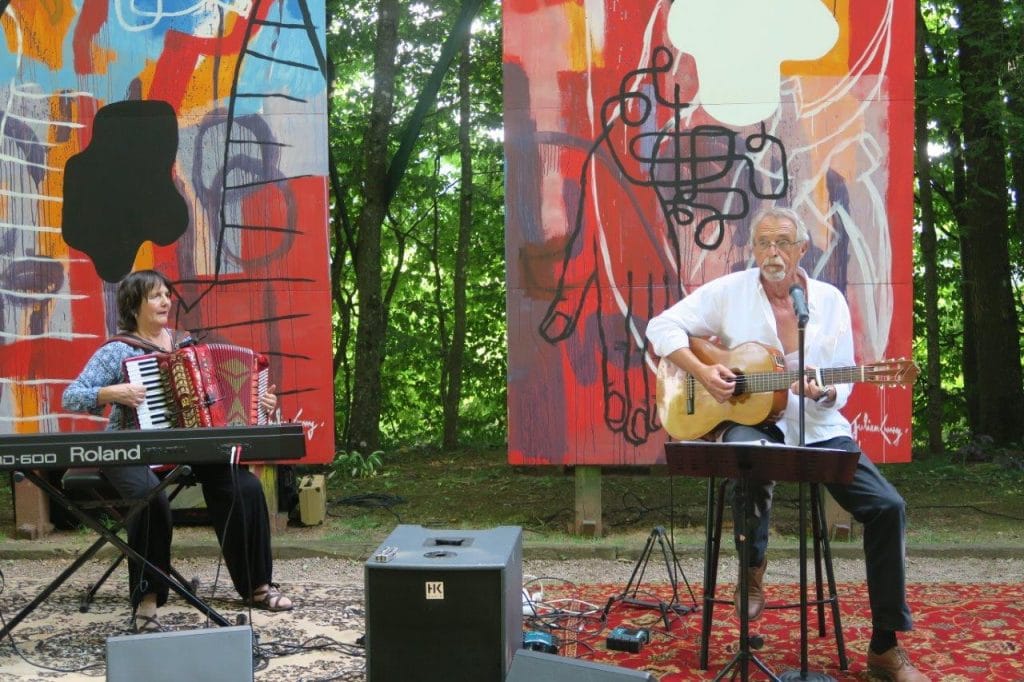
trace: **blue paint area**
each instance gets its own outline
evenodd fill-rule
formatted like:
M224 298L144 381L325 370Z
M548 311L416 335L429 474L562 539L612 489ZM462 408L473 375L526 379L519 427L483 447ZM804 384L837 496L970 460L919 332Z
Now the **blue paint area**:
M16 84L43 92L73 91L91 94L104 104L137 97L132 86L149 63L158 61L163 53L168 32L174 31L187 35L207 36L218 29L220 19L216 11L187 12L199 4L196 0L111 0L106 21L93 37L95 49L110 51L113 57L106 61L104 74L75 74L73 44L77 19L68 27L61 48L63 56L61 67L55 71L44 63L27 56L22 56L21 77L15 76ZM326 82L320 69L309 31L303 28L286 28L264 25L254 30L251 48L279 59L312 65L313 71L247 57L243 63L239 91L275 92L306 100L326 92ZM303 25L302 4L306 6L314 25L312 32L321 55L325 54L324 0L265 0L269 5L266 21L289 25ZM238 114L259 113L262 108L259 102L241 102ZM224 24L237 19L226 15Z
M326 83L318 55L325 55L323 26L319 23L324 15L323 3L315 3L319 7L310 7L309 16L314 23L311 27L305 23L298 0L285 0L274 4L265 21L276 23L261 26L251 37L241 70L237 92L244 95L265 95L265 97L251 96L239 97L234 105L236 115L264 112L264 103L269 99L293 103L287 107L290 111L326 92Z

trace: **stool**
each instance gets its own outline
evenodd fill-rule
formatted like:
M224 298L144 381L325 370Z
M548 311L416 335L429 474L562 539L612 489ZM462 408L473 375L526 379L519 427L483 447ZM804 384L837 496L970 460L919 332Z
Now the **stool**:
M821 496L821 484L810 483L810 506L815 568L815 599L807 601L807 607L817 607L819 637L824 637L826 633L824 605L829 604L831 608L838 655L841 670L848 670L848 665L840 619L839 602L833 568L831 551ZM734 604L733 600L717 599L715 595L717 584L717 575L721 543L721 536L727 480L720 481L717 485L717 498L715 478L708 478L703 603L700 658L700 670L708 669L709 642L714 604ZM799 608L801 603L766 604L765 609ZM823 562L828 586L828 596L823 595L822 568ZM800 590L805 593L808 585L800 584Z
M136 501L124 499L102 473L101 469L93 467L77 467L66 470L61 479L61 486L68 495L76 497L87 496L85 500L79 499L78 506L82 509L97 509L122 523L124 519L119 509L132 505ZM98 580L90 586L80 602L79 609L81 613L87 613L96 593L125 558L124 552L120 552ZM168 572L194 595L200 585L197 578L187 580L172 567ZM172 500L181 490L196 483L195 477L190 474L176 481L168 497ZM162 473L157 469L158 476Z

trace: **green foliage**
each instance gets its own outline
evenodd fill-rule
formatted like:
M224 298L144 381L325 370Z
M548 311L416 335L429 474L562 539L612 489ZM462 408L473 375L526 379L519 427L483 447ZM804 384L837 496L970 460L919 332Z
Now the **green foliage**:
M439 93L436 108L426 121L388 217L381 246L389 304L380 428L384 446L441 442L441 382L443 363L453 326L452 293L459 209L458 98L455 69L451 68ZM503 443L505 439L505 315L503 154L500 131L502 111L500 5L486 2L473 28L471 82L473 169L473 231L468 268L467 337L463 361L460 439L466 443ZM344 192L332 199L354 217L362 206L362 144L372 87L375 8L372 2L333 3L328 42L336 74L331 105L331 151ZM406 5L398 28L401 39L392 141L401 133L452 26L461 4L453 0ZM334 244L334 257L341 266L341 290L355 292L355 276L350 245ZM356 320L355 296L348 311L336 311L335 341L350 364L354 361L354 340L338 333L343 312ZM349 378L339 372L335 390L339 424L348 420Z
M962 11L965 4L945 1L922 1L920 5L925 29L924 37L926 54L925 75L916 81L917 96L928 108L929 149L937 238L938 317L943 411L942 423L948 450L953 451L974 439L970 431L964 368L964 305L961 263L962 240L972 238L963 232L960 222L964 212L963 108L964 104L959 61L963 41L971 39L962 27ZM1002 78L1006 104L997 114L1005 127L1008 139L1019 139L1024 122L1020 107L1013 107L1015 93L1023 94L1020 81L1024 51L1024 15L1019 3L1004 3L1002 11L1008 41L988 38L981 41L981 49L998 51L1008 68ZM1008 249L1011 266L1011 282L1017 307L1017 327L1024 316L1021 284L1024 280L1024 230L1018 228L1007 234L1005 244L971 243L975 249ZM915 292L914 311L915 334L914 359L923 370L926 366L924 304L922 299L924 266L919 249L915 248L914 277ZM918 451L927 443L927 429L925 425L927 376L923 374L914 391L914 425L915 447ZM1018 161L1014 171L1014 155L1021 155L1021 145L1010 144L1006 173L1019 185L1024 182L1024 166ZM1019 193L1007 186L1009 209L1013 215L1020 214ZM991 333L996 320L988 320L975 328L978 334Z
M336 475L341 478L362 479L373 478L379 475L383 468L383 451L376 451L365 456L357 451L338 451L331 466L331 477Z

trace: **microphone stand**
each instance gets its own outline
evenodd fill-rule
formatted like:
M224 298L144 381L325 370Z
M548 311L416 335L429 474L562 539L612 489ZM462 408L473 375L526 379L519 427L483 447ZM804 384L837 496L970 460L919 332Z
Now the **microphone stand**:
M799 561L800 591L799 600L800 608L801 664L800 671L787 671L779 676L780 680L788 682L792 680L826 682L836 682L834 678L824 673L808 673L808 601L806 592L807 578L807 515L805 495L806 485L802 480L798 485L799 495ZM802 447L806 446L805 437L806 370L805 365L805 330L807 321L806 312L801 316L801 311L797 310L798 328L798 404L799 408L798 425L799 436L798 445Z

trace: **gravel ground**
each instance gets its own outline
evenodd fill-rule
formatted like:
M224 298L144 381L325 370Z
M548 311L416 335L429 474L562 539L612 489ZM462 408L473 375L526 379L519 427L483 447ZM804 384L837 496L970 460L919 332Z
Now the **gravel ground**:
M955 558L911 557L907 562L907 581L913 583L1024 583L1024 558ZM588 559L534 560L523 560L523 578L547 578L582 584L592 583L627 584L636 565L635 561L623 559ZM290 582L320 582L345 585L362 582L362 561L329 557L309 557L300 559L280 559L273 561L274 580L285 586ZM35 576L54 576L69 563L69 559L5 559L0 562L0 568L11 577L29 573ZM769 549L767 581L779 583L796 583L800 576L800 565L797 559L785 558L773 560ZM860 559L835 558L836 581L846 583L864 580L864 562ZM194 572L205 572L217 563L213 558L175 559L175 567L187 576ZM644 574L644 581L665 583L669 579L662 556L652 554ZM703 580L703 561L698 558L681 558L679 562L687 581L698 585ZM730 583L736 579L735 561L724 555L719 570L719 582Z
M907 561L907 581L911 583L1024 583L1024 552L979 553L975 558L962 551L951 557L952 552L932 552L925 556L912 554ZM628 582L636 564L636 559L567 558L555 560L527 559L523 561L523 577L556 579L579 584L596 583L615 584ZM289 582L320 582L345 585L362 584L362 561L331 556L309 556L304 558L279 558L274 561L274 580L286 586ZM0 569L9 576L54 576L71 562L71 558L25 558L8 554L9 558L0 560ZM769 546L767 583L796 583L800 575L799 561L793 557L793 549L781 550L773 557ZM834 560L837 582L864 581L864 561L859 558L849 558L837 555ZM703 580L702 550L680 551L679 564L687 581L696 586ZM186 577L190 572L203 573L216 565L216 559L207 555L175 559L175 565ZM664 556L655 550L649 557L643 581L668 582ZM719 583L730 583L736 580L735 559L724 553L719 568Z
M908 562L908 582L1012 583L1024 581L1024 559L974 559L911 558ZM636 562L622 560L570 559L566 560L526 560L523 564L524 578L530 577L558 579L580 584L591 583L627 584ZM332 558L283 559L275 562L275 580L286 586L289 580L301 581L316 580L332 583L362 583L364 562ZM768 582L795 583L799 578L799 562L794 559L772 560L769 552ZM865 580L864 560L834 559L837 582L852 582ZM686 558L679 563L686 578L695 586L703 580L703 560ZM643 579L653 582L667 582L668 576L660 556L651 556ZM732 582L736 579L735 562L724 557L719 572L719 582Z

